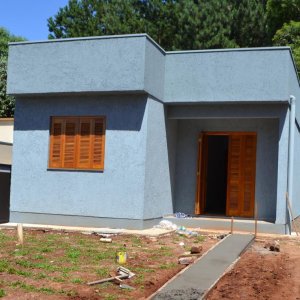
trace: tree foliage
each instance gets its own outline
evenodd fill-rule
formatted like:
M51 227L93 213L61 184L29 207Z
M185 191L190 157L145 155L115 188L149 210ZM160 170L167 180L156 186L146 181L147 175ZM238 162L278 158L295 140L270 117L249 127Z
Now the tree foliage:
M106 0L69 0L68 4L59 10L55 16L48 19L49 38L63 38L85 36L91 36L146 32L164 48L170 50L212 48L223 48L265 45L265 8L263 0L189 0Z
M14 112L14 108L15 102L13 97L6 95L6 90L7 70L8 45L8 42L12 42L24 40L24 38L12 35L4 28L0 27L0 117L12 117Z
M266 8L268 28L268 33L270 37L273 37L277 30L281 28L284 24L292 20L295 21L300 21L300 0L268 0L267 3Z
M290 21L289 23L285 23L282 28L277 31L273 39L273 41L274 45L281 46L290 46L293 52L294 57L296 65L298 70L300 70L300 22Z

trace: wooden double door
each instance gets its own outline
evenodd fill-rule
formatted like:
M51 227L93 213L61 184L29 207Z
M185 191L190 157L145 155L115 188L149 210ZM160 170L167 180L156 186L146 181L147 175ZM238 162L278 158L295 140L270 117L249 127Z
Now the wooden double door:
M199 137L198 144L197 188L196 193L195 210L195 214L210 214L211 207L213 207L222 214L227 216L250 217L254 217L255 189L256 149L256 143L257 137L255 132L202 132ZM216 179L221 176L221 181ZM222 155L219 154L223 150Z

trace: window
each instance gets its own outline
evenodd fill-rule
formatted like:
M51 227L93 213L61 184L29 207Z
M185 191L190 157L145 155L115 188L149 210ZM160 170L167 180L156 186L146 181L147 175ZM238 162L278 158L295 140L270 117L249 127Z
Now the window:
M105 131L105 117L51 117L50 147L49 160L49 168L62 169L102 170L104 170Z

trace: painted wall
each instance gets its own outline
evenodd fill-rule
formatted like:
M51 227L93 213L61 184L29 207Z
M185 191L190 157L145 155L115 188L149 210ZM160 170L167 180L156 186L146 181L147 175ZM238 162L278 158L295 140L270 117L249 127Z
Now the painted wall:
M165 93L164 102L197 102L202 101L206 102L217 101L270 101L288 100L289 96L288 85L288 62L292 60L288 49L282 50L275 48L267 50L259 49L255 50L251 49L231 50L221 50L168 53L166 57Z
M185 106L168 106L168 117L170 121L177 120L178 124L176 161L175 178L175 211L181 211L192 214L194 213L194 206L196 186L196 178L197 152L198 148L197 141L199 132L204 131L257 131L257 163L256 186L256 198L258 202L258 213L261 218L275 221L279 224L285 224L285 203L287 155L288 132L287 105L265 105L237 104L235 105L215 105L213 108L211 105Z
M233 49L192 51L166 52L149 37L145 34L135 34L133 35L93 37L69 39L51 40L40 42L25 42L11 43L9 47L8 74L7 90L9 94L16 95L46 94L53 93L90 93L145 92L166 103L226 101L287 101L289 97L289 76L295 76L295 71L288 68L292 61L290 49L285 47L242 49Z
M148 118L147 116L147 131L146 166L145 187L144 218L146 219L160 217L166 214L173 213L171 185L168 156L164 106L162 103L152 100L150 97L147 103Z
M46 97L17 99L15 119L11 198L11 213L26 212L52 214L115 218L144 219L144 213L145 169L147 128L147 99L144 95L117 96L63 97L56 98ZM60 116L82 115L106 115L107 119L104 172L49 170L47 168L49 148L49 134L50 116Z
M145 36L133 36L126 38L122 37L118 38L86 38L66 40L52 40L45 42L40 42L34 43L28 42L12 44L9 48L7 92L11 94L36 94L78 92L113 91L140 91L144 90L145 44L146 40Z
M9 143L13 144L13 136L14 120L10 118L0 118L0 142Z
M299 83L293 72L295 66L289 61L289 88L291 95L296 96L296 116L295 131L294 142L295 140L294 151L294 160L293 167L294 165L293 180L293 190L292 194L290 198L291 198L293 213L295 217L300 215L300 187L299 183L300 177L300 94Z
M179 129L178 134L177 162L176 169L175 211L186 212L184 213L194 214L196 183L196 173L198 149L198 141L199 132L204 131L257 131L257 153L256 176L256 191L255 195L257 203L259 217L269 220L275 221L276 217L276 207L277 195L276 191L277 177L278 134L278 120L274 119L256 119L254 123L252 119L233 119L229 120L221 119L216 120L180 120L178 124Z

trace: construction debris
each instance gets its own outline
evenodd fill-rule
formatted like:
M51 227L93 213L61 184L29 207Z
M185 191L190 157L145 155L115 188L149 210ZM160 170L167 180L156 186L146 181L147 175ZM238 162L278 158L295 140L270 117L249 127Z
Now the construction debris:
M280 244L278 240L274 240L276 241L268 242L264 247L264 248L274 252L280 252Z
M135 288L131 286L124 284L120 284L119 286L121 289L134 290Z
M131 272L130 270L123 267L118 267L117 270L117 276L107 278L87 283L89 286L97 284L99 284L112 281L117 282L115 283L119 284L121 283L123 279L128 279L133 277L134 275L135 277L135 273Z
M154 228L159 228L169 230L175 230L177 229L177 225L167 220L161 220L159 224L154 226Z
M112 239L110 238L100 238L100 241L104 243L111 243L112 241Z
M179 264L188 265L194 262L196 258L197 257L191 256L189 257L180 257L178 260L178 262Z

